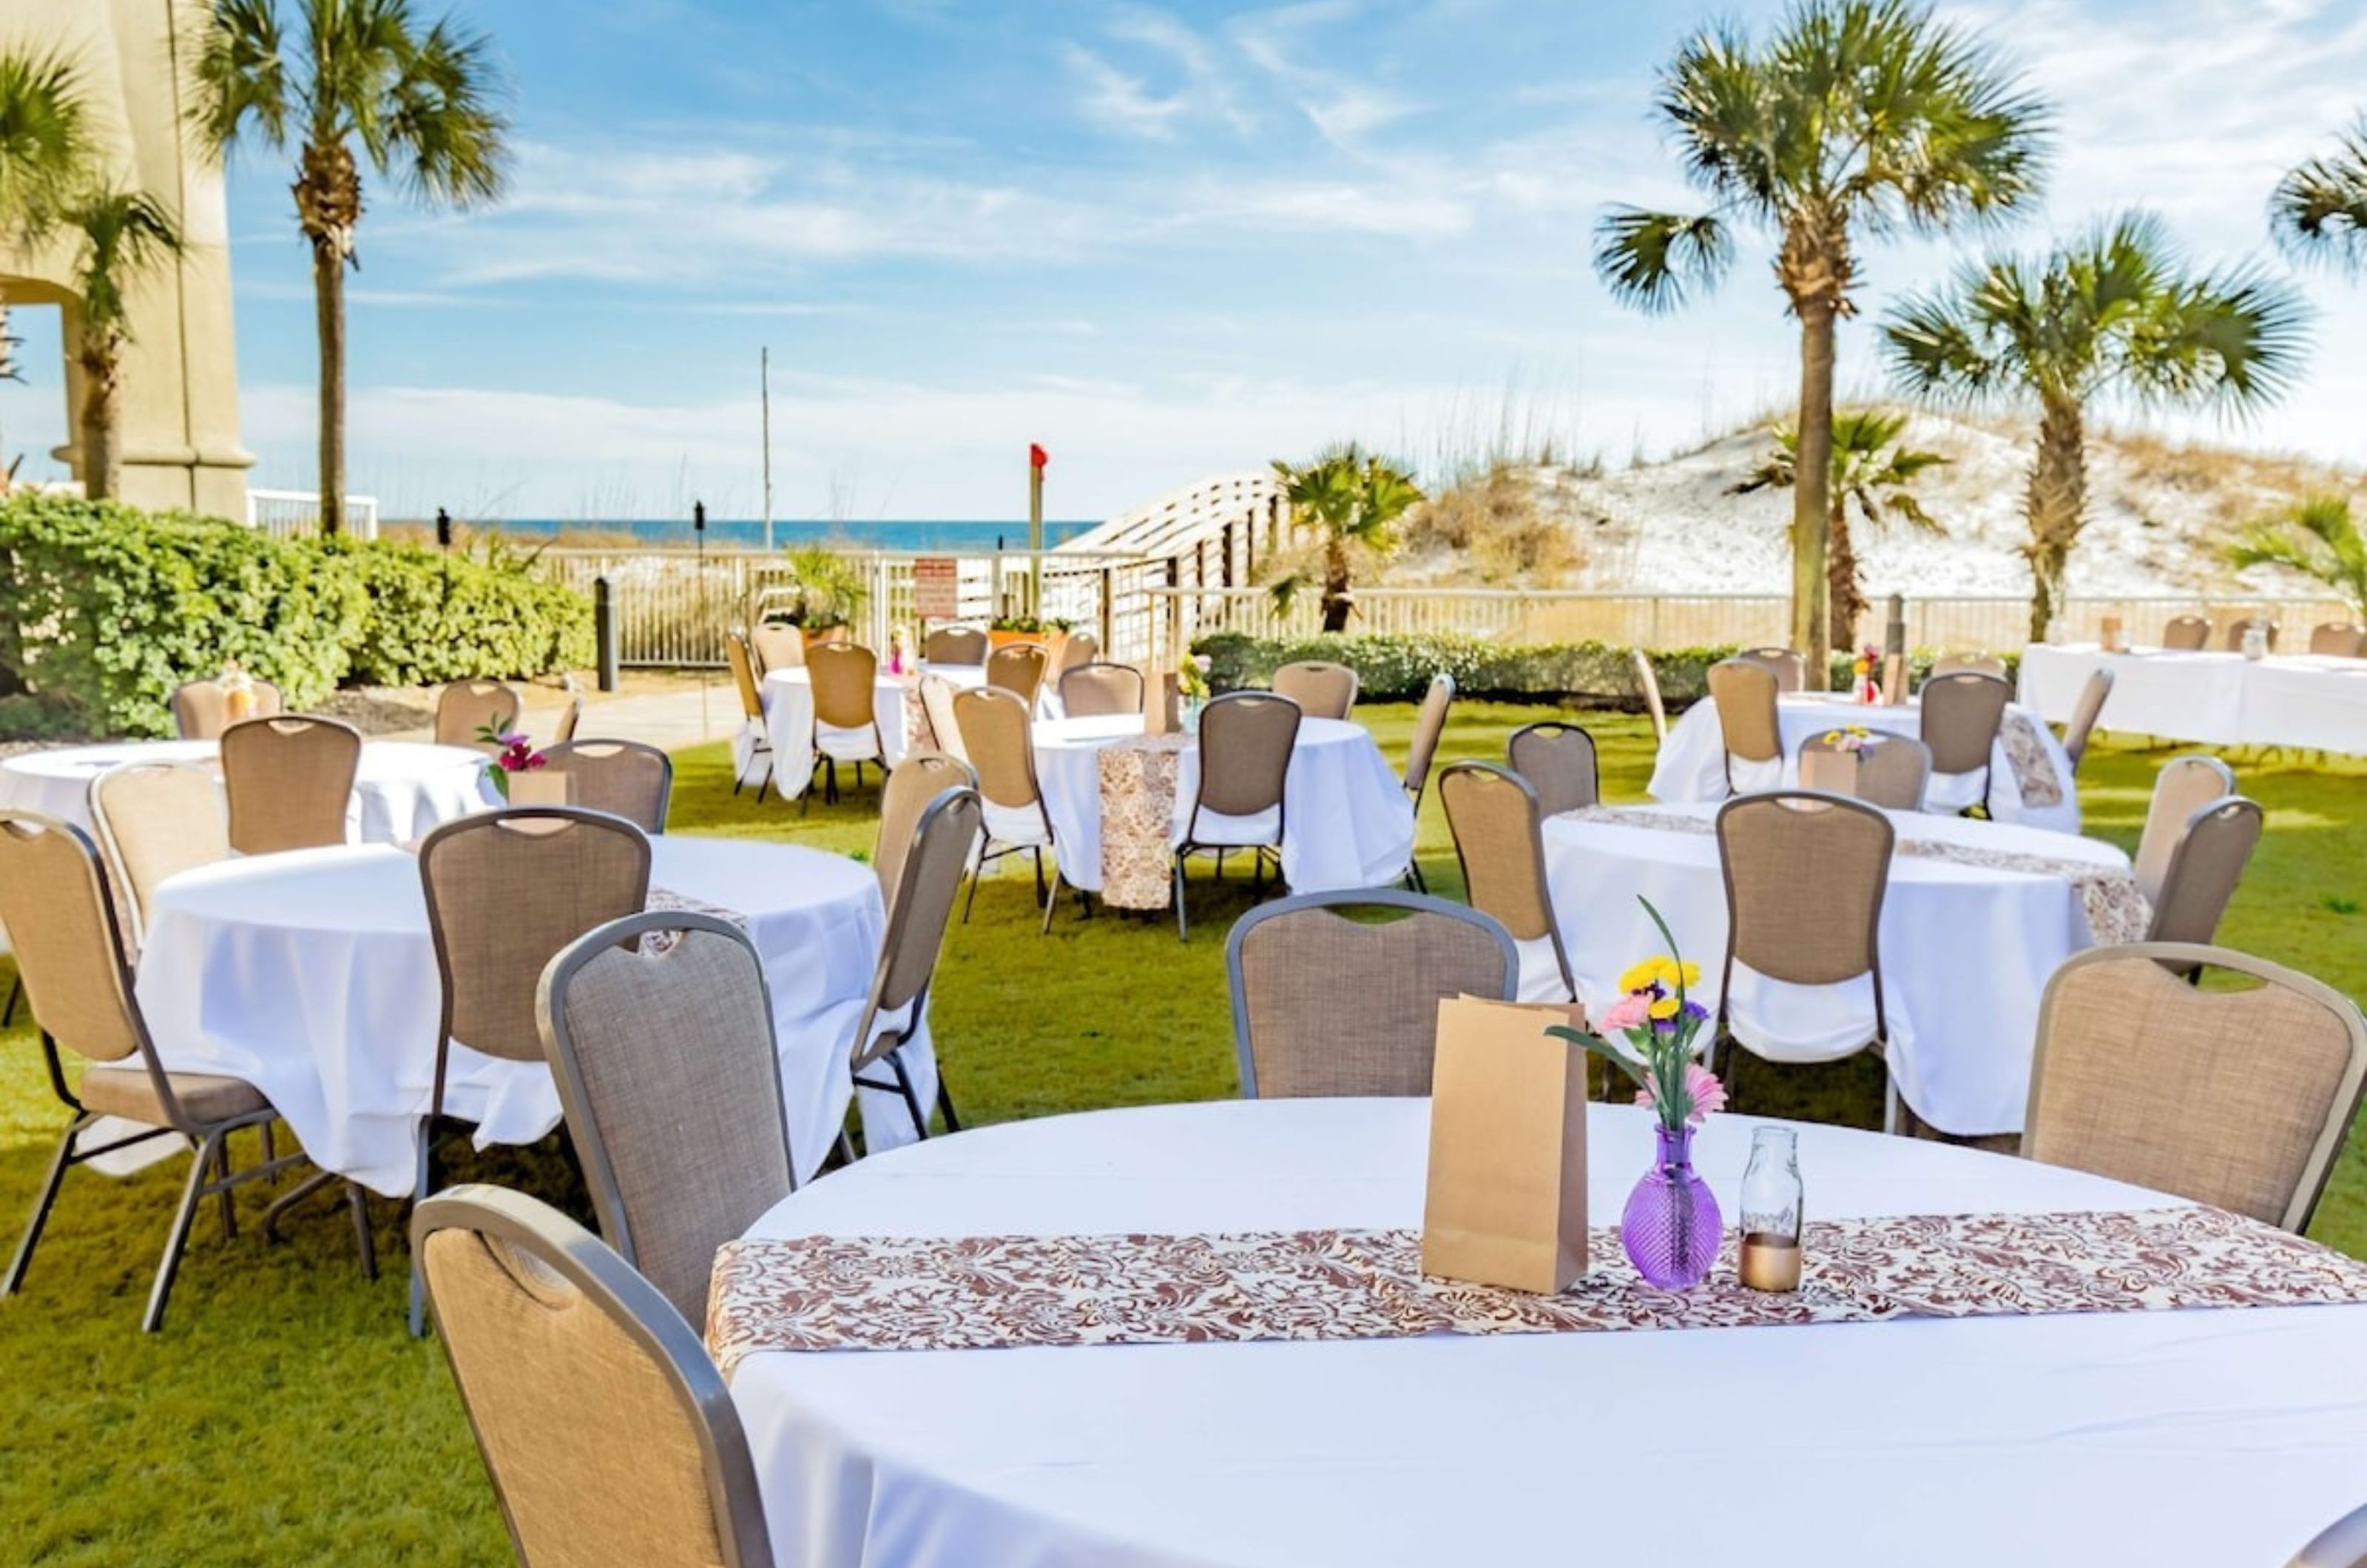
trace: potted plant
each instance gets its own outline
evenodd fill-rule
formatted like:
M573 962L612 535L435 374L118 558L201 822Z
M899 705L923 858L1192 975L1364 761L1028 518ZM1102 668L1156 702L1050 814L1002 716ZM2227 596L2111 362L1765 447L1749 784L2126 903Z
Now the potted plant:
M1059 617L1043 617L1023 615L1004 615L993 617L989 627L990 645L997 649L1014 643L1035 643L1043 646L1048 652L1048 671L1059 671L1068 637L1074 625L1073 621Z
M796 580L796 598L783 617L801 629L807 647L851 639L853 620L861 613L869 592L862 570L854 561L822 546L810 546L790 550L789 562Z

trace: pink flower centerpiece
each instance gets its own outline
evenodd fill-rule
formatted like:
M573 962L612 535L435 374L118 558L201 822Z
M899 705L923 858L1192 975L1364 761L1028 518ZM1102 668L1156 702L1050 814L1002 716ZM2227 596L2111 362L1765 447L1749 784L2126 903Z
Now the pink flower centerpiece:
M544 753L532 748L528 736L522 731L500 732L488 724L477 731L479 744L500 749L488 761L486 767L491 784L505 803L511 799L512 775L544 768L549 761Z

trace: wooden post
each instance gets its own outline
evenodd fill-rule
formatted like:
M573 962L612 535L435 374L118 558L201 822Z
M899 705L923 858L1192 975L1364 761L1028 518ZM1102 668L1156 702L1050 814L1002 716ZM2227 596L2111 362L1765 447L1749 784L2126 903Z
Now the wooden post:
M1235 524L1229 520L1225 523L1222 532L1222 585L1229 590L1235 586L1234 564L1235 555Z

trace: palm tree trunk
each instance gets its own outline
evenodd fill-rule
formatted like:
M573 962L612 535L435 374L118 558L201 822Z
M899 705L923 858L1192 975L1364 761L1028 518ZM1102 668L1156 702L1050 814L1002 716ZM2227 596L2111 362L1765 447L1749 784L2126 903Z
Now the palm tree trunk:
M119 493L121 482L119 441L120 421L120 344L102 339L85 343L78 356L85 380L79 424L85 493L91 500L110 500Z
M2050 395L2043 400L2038 443L2027 486L2027 512L2032 538L2025 549L2031 563L2033 587L2030 628L2031 640L2041 641L2063 609L2067 558L2084 520L2085 476L2082 412L2077 400Z
M324 236L313 240L313 258L319 358L319 499L321 534L327 537L342 533L344 525L345 389L345 363L344 258L334 241Z
M1866 607L1860 564L1855 555L1845 502L1837 499L1829 510L1828 581L1830 602L1830 644L1833 649L1845 651L1855 649L1859 626Z
M1326 633L1345 632L1352 606L1349 595L1351 578L1344 542L1335 535L1326 544L1325 581L1322 603L1321 630Z
M1797 301L1802 338L1801 374L1793 529L1794 571L1791 642L1806 655L1812 687L1821 689L1829 682L1830 627L1829 624L1827 548L1829 529L1835 333L1835 307L1828 298L1818 296Z

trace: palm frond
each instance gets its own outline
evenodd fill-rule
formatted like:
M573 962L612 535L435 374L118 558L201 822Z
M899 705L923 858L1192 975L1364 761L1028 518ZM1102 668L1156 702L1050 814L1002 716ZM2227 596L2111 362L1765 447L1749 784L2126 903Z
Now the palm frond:
M2138 397L2150 401L2208 405L2248 412L2274 400L2292 383L2302 365L2308 342L2309 307L2294 290L2258 269L2249 267L2171 280L2125 333L2120 356L2123 379Z
M2335 152L2305 162L2288 173L2276 186L2270 201L2271 231L2282 249L2299 257L2329 257L2347 269L2355 270L2367 262L2367 118L2340 134Z
M2272 516L2249 525L2226 550L2226 558L2237 570L2264 565L2300 573L2341 593L2358 612L2367 615L2367 540L2346 496L2322 494L2305 497Z
M1656 313L1683 304L1693 289L1713 288L1730 263L1733 246L1716 214L1680 215L1619 206L1605 213L1596 227L1595 269L1607 288L1620 301Z
M247 135L274 149L287 146L289 123L299 96L288 66L276 0L214 0L200 21L193 52L190 101L185 112L191 142L203 154L219 160Z
M74 276L85 333L120 343L131 341L128 292L137 284L155 275L185 247L173 215L147 192L101 189L87 196L62 215L62 220L79 234L81 245Z
M37 236L53 224L68 194L89 176L98 155L96 137L84 99L79 72L63 54L12 51L0 52L0 230L15 240Z
M402 71L389 88L386 138L403 185L415 199L461 209L496 199L504 186L508 120L495 102L502 89L488 39L440 21L403 58Z

